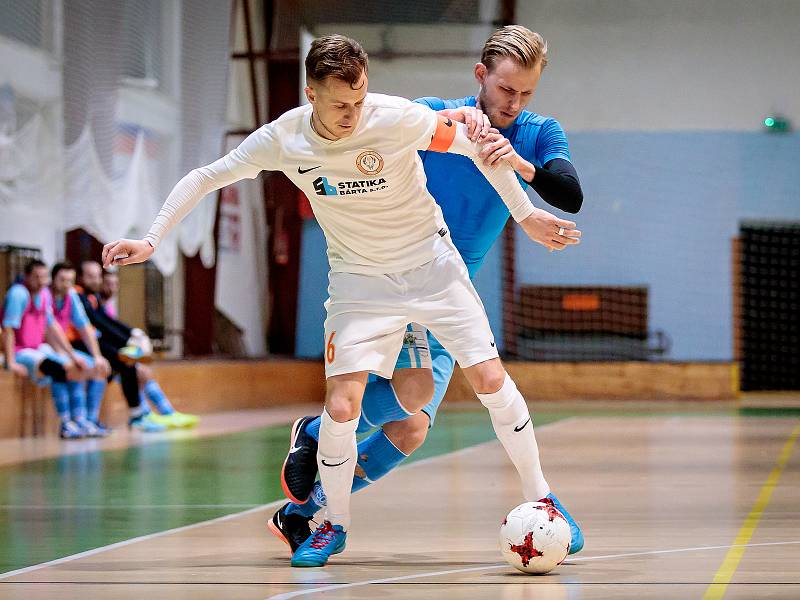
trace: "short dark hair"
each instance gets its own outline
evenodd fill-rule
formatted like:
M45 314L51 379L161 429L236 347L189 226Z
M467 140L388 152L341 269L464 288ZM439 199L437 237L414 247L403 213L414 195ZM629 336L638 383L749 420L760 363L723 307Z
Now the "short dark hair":
M308 80L322 81L329 77L339 79L350 84L351 88L355 89L363 74L368 72L368 56L359 42L342 35L335 34L322 37L314 40L305 60L306 75Z
M33 273L34 269L42 267L46 268L46 264L42 261L38 259L32 259L25 265L24 270L24 275L30 275Z
M63 270L69 270L76 271L75 267L67 261L57 263L52 267L51 272L51 278L54 280L59 272Z
M86 260L81 261L79 269L77 271L79 277L83 277L85 269L85 265L93 263L99 264L98 261L90 259L86 259Z

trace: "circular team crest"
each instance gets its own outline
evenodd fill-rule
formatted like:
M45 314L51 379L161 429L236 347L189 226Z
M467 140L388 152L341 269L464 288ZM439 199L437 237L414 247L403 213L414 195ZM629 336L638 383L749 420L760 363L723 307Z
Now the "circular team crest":
M377 175L382 169L384 165L384 161L380 154L373 150L366 150L358 155L356 159L356 166L363 174L368 176Z

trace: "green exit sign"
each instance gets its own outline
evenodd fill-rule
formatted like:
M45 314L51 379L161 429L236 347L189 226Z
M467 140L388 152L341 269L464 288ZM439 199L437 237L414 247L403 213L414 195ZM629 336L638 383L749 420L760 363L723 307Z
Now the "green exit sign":
M788 132L792 129L789 120L780 116L768 116L763 121L764 128L769 132L776 133L781 133Z

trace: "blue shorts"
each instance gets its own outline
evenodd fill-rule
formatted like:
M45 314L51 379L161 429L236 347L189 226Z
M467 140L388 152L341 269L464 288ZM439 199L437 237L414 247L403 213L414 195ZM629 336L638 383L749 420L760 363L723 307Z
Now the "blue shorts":
M427 368L432 369L434 384L434 394L432 400L421 410L429 416L430 426L433 426L436 414L445 394L454 370L455 361L434 336L419 324L413 323L408 326L403 345L396 363L395 370L411 368ZM369 402L369 397L365 395L364 402ZM375 374L369 377L377 377Z
M15 353L15 358L16 362L22 365L27 369L30 379L36 384L42 386L50 384L51 378L47 376L43 376L39 371L39 366L44 360L49 359L64 365L68 361L68 357L57 353L50 345L45 343L35 348L25 348L20 350Z

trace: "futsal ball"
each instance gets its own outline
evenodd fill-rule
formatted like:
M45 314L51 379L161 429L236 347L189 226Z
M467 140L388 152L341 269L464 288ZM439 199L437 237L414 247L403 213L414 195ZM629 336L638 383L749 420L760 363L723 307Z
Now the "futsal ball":
M503 556L510 565L523 572L534 574L545 574L564 561L567 556L571 539L570 527L563 515L552 505L539 502L527 502L516 507L507 516L500 527L500 545Z

